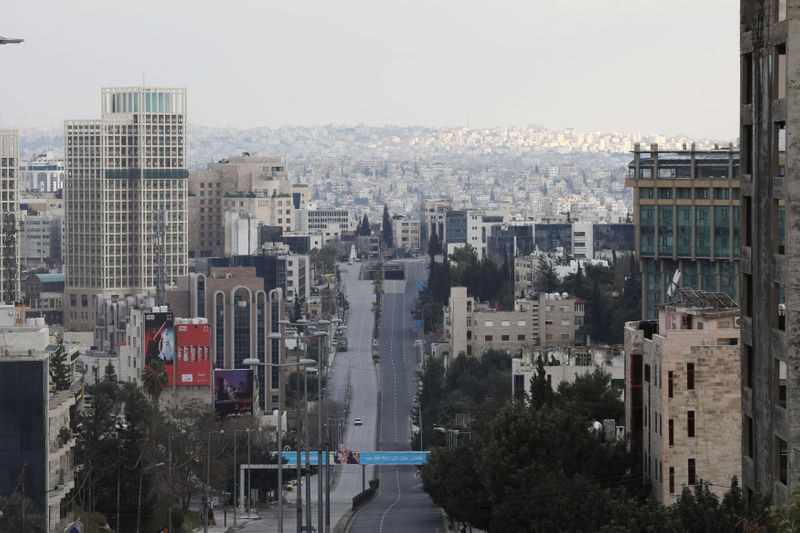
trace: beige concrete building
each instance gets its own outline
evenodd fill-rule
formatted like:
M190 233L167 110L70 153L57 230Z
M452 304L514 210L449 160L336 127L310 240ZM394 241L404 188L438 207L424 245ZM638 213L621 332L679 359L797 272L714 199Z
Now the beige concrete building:
M742 447L739 307L726 293L710 293L680 288L675 303L661 306L658 321L626 323L625 332L626 374L626 428L632 450L641 456L643 479L651 484L654 498L666 505L674 503L684 487L696 485L700 480L709 481L712 490L722 498L733 476L740 476ZM745 445L751 447L749 428L744 437Z
M480 304L467 295L466 287L452 287L448 306L443 309L445 336L448 340L450 356L456 357L461 353L480 357L487 349L504 350L514 354L521 353L543 344L569 346L582 343L581 330L585 312L585 304L579 299L565 294L553 293L541 293L536 300L515 300L515 309L511 311L499 311Z
M447 212L452 209L452 201L449 199L424 199L420 211L420 236L421 246L427 247L428 241L432 234L435 232L440 242L443 242L446 232L446 224Z
M612 386L622 394L624 393L624 358L622 346L601 346L597 347L575 346L541 346L523 354L522 357L512 359L512 396L522 391L530 396L531 390L531 379L537 374L537 365L540 358L543 362L547 380L555 391L561 383L573 383L578 376L591 373L598 369L610 375Z
M409 217L405 215L394 215L392 219L394 244L396 248L401 248L408 251L420 249L420 221Z
M185 89L134 87L102 89L100 120L65 121L65 273L66 277L64 318L66 327L72 330L90 331L95 323L94 296L100 294L113 299L154 290L159 272L156 243L161 219L164 224L163 262L166 286L188 271L186 95Z
M240 219L251 219L257 221L258 226L263 225L275 227L287 232L294 230L294 210L293 185L289 176L285 158L256 156L246 153L209 164L207 169L191 172L189 178L189 203L190 223L197 230L190 234L189 257L208 257L225 255L227 238L236 230L229 227ZM298 196L307 195L307 187L299 187Z

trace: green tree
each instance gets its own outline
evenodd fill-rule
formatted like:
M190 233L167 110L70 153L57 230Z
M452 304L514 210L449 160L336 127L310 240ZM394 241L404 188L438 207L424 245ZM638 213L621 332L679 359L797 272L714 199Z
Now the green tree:
M563 382L558 386L557 393L560 402L568 404L585 420L594 421L601 421L605 419L613 419L620 423L624 418L624 405L619 394L611 385L611 376L597 368L594 372L577 376L573 383Z
M433 226L428 242L428 253L431 259L431 265L433 262L433 256L442 254L442 249L441 242L436 232L435 226Z
M554 265L550 261L543 257L541 257L538 262L536 276L534 282L534 290L539 293L555 292L558 288L559 284L558 277L556 273Z
M105 367L103 381L113 383L117 383L118 379L115 368L110 359Z
M157 403L160 396L167 386L168 380L168 375L164 370L163 361L154 358L145 368L142 375L142 386L147 393L151 398L154 404Z
M367 214L365 213L362 220L360 224L360 231L359 235L364 236L371 236L371 228L369 220Z
M385 203L383 213L381 239L388 250L394 247L393 230L392 220L388 210L388 207Z
M70 369L66 351L63 344L63 340L59 338L57 347L51 354L49 358L49 371L51 392L69 390L72 382Z
M540 356L536 361L537 369L536 374L531 379L531 392L530 397L531 405L534 410L540 409L546 405L548 405L553 401L554 395L551 385L547 378L545 367Z

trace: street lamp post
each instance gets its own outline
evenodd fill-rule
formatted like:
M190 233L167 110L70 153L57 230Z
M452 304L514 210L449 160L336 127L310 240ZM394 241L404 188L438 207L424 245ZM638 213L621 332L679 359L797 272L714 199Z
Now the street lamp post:
M323 503L322 498L323 494L322 485L323 468L322 453L322 411L321 407L322 397L321 377L323 365L323 358L321 349L322 343L321 341L323 337L327 337L327 333L323 331L319 331L314 334L317 338L317 353L319 361L317 372L317 424L318 472L318 530L323 532Z
M252 367L261 366L276 368L278 369L278 379L279 401L276 432L277 431L278 478L277 482L278 486L278 529L279 533L283 533L283 494L282 467L283 463L282 436L282 374L281 370L284 368L305 366L316 363L312 360L308 359L302 359L296 363L291 363L279 364L262 362L256 358L249 358L242 361L243 365ZM278 333L270 333L269 339L280 339L283 337Z
M206 476L205 490L203 510L203 517L204 533L208 533L209 522L208 517L210 504L209 499L210 468L211 435L215 434L220 434L225 433L223 429L208 432L207 447Z

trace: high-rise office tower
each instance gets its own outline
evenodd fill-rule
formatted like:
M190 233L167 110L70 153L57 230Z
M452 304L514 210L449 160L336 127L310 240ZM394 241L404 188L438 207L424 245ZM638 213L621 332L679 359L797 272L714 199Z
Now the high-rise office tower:
M786 503L790 493L800 485L800 390L797 386L800 369L800 306L800 217L800 150L794 142L800 135L800 87L797 82L800 59L800 0L742 0L740 16L741 82L740 105L742 172L742 249L741 255L742 421L743 442L742 481L748 495L752 490L770 496L773 502Z
M711 292L724 292L735 299L737 295L738 263L740 248L740 202L739 153L732 149L696 150L694 146L680 150L660 150L655 143L644 149L636 143L626 185L633 188L634 218L636 222L636 249L642 274L642 312L644 320L658 318L656 305L666 303L678 286ZM677 280L677 287L669 288Z
M20 288L20 272L18 227L19 223L19 183L18 178L19 156L19 136L17 130L0 130L0 302L12 304L19 300Z
M90 330L94 328L94 294L102 294L111 300L144 291L154 291L161 279L166 286L187 273L187 188L186 89L135 87L131 88L107 88L102 90L102 114L99 120L65 121L65 208L66 220L64 325L73 330Z

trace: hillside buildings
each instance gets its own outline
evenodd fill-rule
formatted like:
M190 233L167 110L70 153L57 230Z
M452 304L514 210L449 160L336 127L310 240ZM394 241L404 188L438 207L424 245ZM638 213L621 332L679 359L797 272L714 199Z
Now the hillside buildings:
M186 93L184 89L134 87L102 89L100 120L65 121L65 177L66 243L65 266L66 283L64 320L68 329L89 331L95 326L94 296L99 294L112 299L154 290L161 268L167 285L187 274L188 230L187 219ZM160 261L157 252L160 247L164 250ZM163 247L155 244L163 238Z
M653 496L664 505L675 503L684 487L692 487L702 479L710 484L710 489L722 498L732 478L741 474L742 430L746 449L752 449L752 421L742 427L740 383L739 308L728 294L678 289L675 303L659 306L658 321L630 322L625 326L626 428L631 449L641 460L643 480L651 484ZM775 375L776 387L780 377Z
M679 271L678 286L713 292L722 291L736 298L737 292L738 260L740 251L740 204L739 154L730 147L722 150L696 150L693 144L689 149L673 151L660 150L655 144L646 149L636 144L625 185L633 188L634 218L637 222L636 231L637 254L642 274L642 318L653 319L657 316L656 304L667 303L667 292Z

